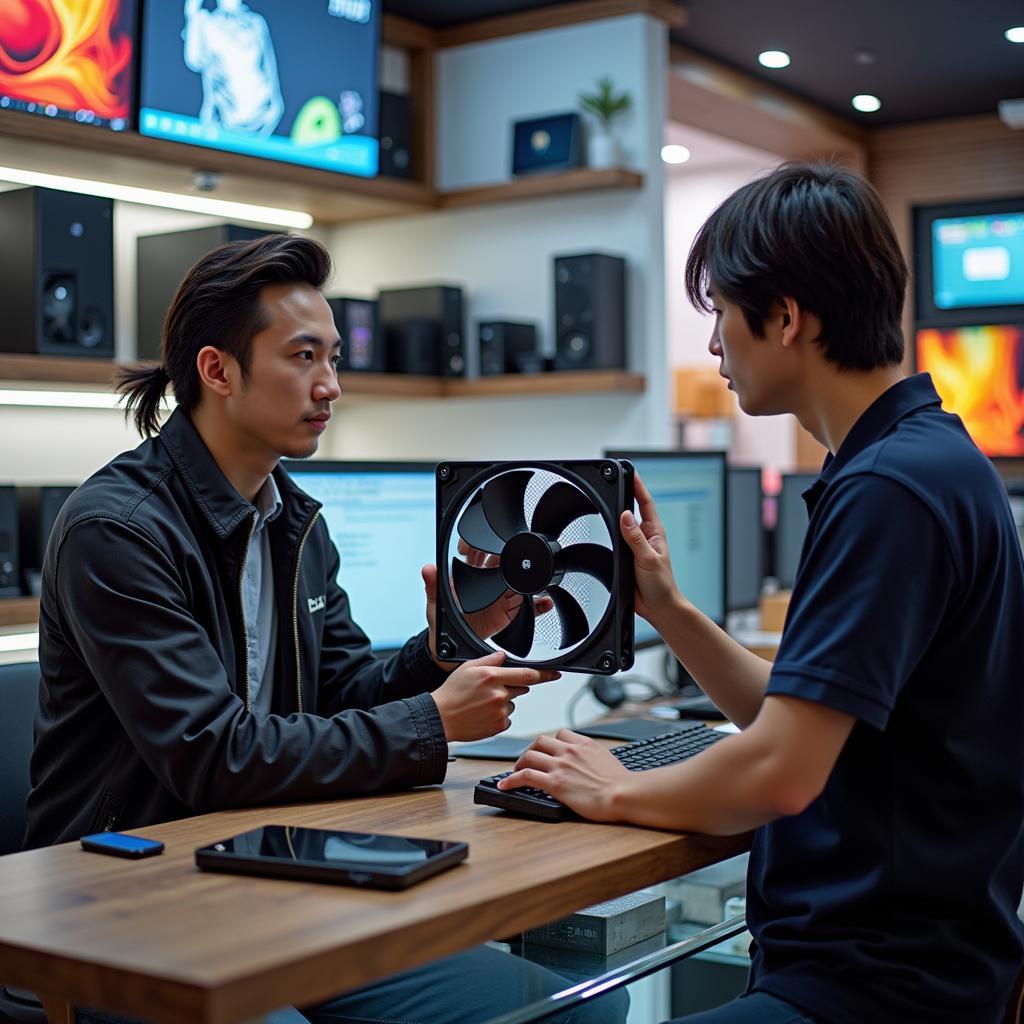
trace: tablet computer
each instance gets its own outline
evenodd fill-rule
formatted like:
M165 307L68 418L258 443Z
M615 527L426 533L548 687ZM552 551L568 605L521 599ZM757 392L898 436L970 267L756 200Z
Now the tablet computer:
M275 825L268 825L197 849L195 853L196 866L207 870L394 890L403 889L457 864L468 856L468 845L463 842L414 838L400 836Z

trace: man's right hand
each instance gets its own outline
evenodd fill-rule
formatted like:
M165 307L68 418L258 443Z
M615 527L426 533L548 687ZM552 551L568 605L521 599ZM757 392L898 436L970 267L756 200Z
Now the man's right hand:
M634 477L634 490L642 522L638 522L631 512L623 512L620 518L620 530L634 556L635 592L635 611L649 621L661 611L667 609L678 597L680 593L671 567L665 528L661 522L651 495L637 473Z
M432 695L441 717L447 741L466 741L486 738L507 730L511 724L510 717L514 710L514 699L525 694L532 685L560 678L560 673L547 670L501 667L506 655L499 651L460 665Z

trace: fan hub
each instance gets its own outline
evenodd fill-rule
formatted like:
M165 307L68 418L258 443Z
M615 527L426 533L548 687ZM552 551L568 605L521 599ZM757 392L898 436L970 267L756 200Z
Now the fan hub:
M507 586L517 593L525 595L535 594L559 582L563 574L556 566L556 556L561 549L558 543L535 533L523 532L511 538L503 548L500 560L500 567Z

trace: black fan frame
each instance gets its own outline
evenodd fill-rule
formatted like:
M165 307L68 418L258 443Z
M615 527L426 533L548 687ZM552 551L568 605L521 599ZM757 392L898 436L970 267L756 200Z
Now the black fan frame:
M633 468L629 460L607 458L575 461L442 462L435 469L437 533L437 656L445 661L462 662L493 653L493 648L481 642L463 621L449 581L448 561L451 536L456 527L458 512L477 490L499 474L518 469L548 471L578 486L593 502L608 529L612 547L613 575L608 606L600 622L585 640L563 655L541 661L522 660L508 655L505 664L608 675L632 667L634 655L634 574L632 554L621 535L618 521L622 511L634 509Z

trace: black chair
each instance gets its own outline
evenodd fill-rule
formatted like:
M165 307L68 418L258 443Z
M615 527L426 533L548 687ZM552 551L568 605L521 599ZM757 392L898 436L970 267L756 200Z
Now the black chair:
M16 852L21 848L25 823L25 804L29 789L29 765L33 742L33 720L38 700L39 668L37 662L0 665L0 855ZM41 1006L32 993L0 984L0 1023L21 1022L28 1024L46 1024L46 1018Z

